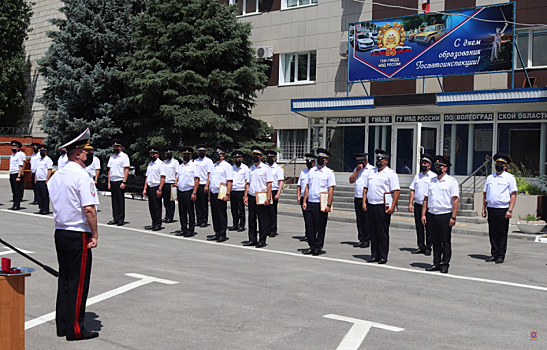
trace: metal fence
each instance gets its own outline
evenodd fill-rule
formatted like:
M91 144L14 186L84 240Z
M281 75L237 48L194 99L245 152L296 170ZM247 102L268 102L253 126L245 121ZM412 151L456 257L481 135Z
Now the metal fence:
M30 134L30 129L27 127L0 127L0 135L5 136L17 136L26 135Z

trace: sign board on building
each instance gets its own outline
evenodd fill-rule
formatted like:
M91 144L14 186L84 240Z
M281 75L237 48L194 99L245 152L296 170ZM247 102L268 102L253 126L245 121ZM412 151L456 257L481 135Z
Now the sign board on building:
M502 113L500 112L497 119L502 121L505 120L511 120L509 121L516 120L547 120L547 112L516 112Z
M445 114L444 117L444 121L453 122L459 122L480 121L493 121L494 119L494 114L492 113L467 113L465 114Z
M508 71L512 69L514 30L514 3L480 7L435 13L430 13L349 24L349 81L366 81L396 79L409 79L422 77L473 74L481 72L495 72Z
M392 116L370 116L369 119L369 123L382 124L391 124L392 122Z
M365 122L365 117L329 117L331 118L327 118L327 124L335 124L339 125L346 124L364 124Z
M404 123L408 122L412 123L433 122L440 122L441 118L440 114L437 114L433 115L399 115L395 116L395 122L398 123Z

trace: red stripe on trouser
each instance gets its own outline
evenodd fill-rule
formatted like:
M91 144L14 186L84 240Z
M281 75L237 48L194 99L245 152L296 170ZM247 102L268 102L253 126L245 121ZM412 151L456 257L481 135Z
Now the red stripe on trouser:
M86 271L88 250L87 246L86 233L83 233L82 238L83 243L83 247L81 261L80 276L78 286L78 291L77 295L75 315L74 322L74 330L75 338L77 339L81 337L81 330L79 324L79 318L80 310L82 302L82 297L84 285Z

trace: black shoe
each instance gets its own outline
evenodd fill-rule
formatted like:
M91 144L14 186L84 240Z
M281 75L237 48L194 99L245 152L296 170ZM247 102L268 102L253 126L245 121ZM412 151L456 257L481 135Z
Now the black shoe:
M186 237L184 233L182 232L177 232L176 231L175 236L185 236Z
M108 222L107 225L114 225L118 223L118 221L116 220L112 220Z
M184 232L183 237L192 237L196 234L193 232L186 232L188 233L185 233Z
M206 223L203 223L198 226L204 228L208 226Z
M123 221L121 221L117 223L117 226L124 226L125 224L125 222Z
M308 249L306 250L302 250L302 254L309 255L313 254L314 251L312 249Z
M484 261L487 262L494 262L498 259L496 257L492 256L488 258Z
M413 254L425 254L425 249L423 249L419 248L419 249L414 250L410 253Z
M504 259L502 258L497 258L495 261L496 264L500 264L504 262Z
M237 230L237 226L231 226L233 227L228 227L228 231L236 231Z
M425 269L427 271L441 271L441 266L439 265L434 265Z
M448 265L441 265L440 268L440 272L443 273L448 273L448 269L449 269Z
M42 211L41 215L48 215L52 212L49 211Z
M387 260L385 259L380 259L378 262L378 264L386 264L387 262Z
M99 334L98 332L94 332L84 331L79 338L71 339L69 339L67 338L68 341L73 341L90 339L95 338L99 336Z
M32 205L38 205L39 203L35 201L34 201L28 204Z
M148 225L150 226L145 226L144 229L146 230L150 230L154 229L155 226L153 225Z
M158 231L162 230L162 229L161 225L157 225L153 227L152 230L153 231Z
M215 241L219 242L223 242L227 241L227 237L223 236L221 236Z
M319 251L316 250L312 252L313 257L314 256L318 256L322 254L323 253L320 249Z
M245 227L240 227L236 230L239 232L243 232L246 231Z
M175 221L172 219L165 219L164 222L167 223L172 223Z
M359 242L359 243L354 245L354 248L368 248L370 245L371 244L367 241L362 241L364 242Z
M270 237L272 238L277 236L279 234L275 233L270 233L269 236Z
M375 263L380 261L381 260L376 258L373 258L366 260L366 262L371 263Z
M21 207L17 207L13 206L7 209L10 210L16 211L21 209L19 208Z
M261 248L266 247L267 244L265 243L258 243L256 246L256 248Z
M427 248L426 247L424 254L426 256L430 256L431 254L431 249Z
M257 244L256 242L248 241L250 242L246 242L241 245L245 246L256 246Z
M163 220L162 218L162 222L167 222L168 220L168 218L164 218Z
M43 213L43 211L39 210L41 211L34 212L34 214L37 214L42 215Z
M207 240L210 241L216 241L221 237L217 235L213 235L215 236L211 236L207 237Z
M301 238L300 237L299 241L307 241L307 237L305 236Z

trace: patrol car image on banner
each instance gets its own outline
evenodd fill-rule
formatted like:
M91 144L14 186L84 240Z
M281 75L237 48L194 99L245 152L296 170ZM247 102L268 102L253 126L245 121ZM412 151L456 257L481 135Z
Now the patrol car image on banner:
M349 24L349 53L348 72L350 81L364 81L398 79L407 79L423 77L474 74L484 72L499 72L512 70L514 27L514 3L505 4L409 16Z

